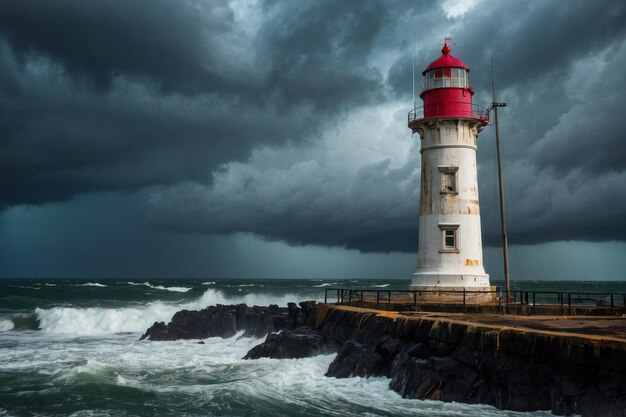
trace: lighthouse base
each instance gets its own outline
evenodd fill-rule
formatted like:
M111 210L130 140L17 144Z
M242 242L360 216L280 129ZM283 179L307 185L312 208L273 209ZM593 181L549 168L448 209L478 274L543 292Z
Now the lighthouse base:
M428 273L420 272L414 273L411 285L411 289L419 289L415 287L449 287L461 288L490 287L489 274L470 274L448 273L438 273L429 271Z
M488 274L443 274L423 273L414 273L410 289L419 292L415 295L416 301L427 302L454 303L473 304L482 304L497 303L497 298L496 287L490 285Z

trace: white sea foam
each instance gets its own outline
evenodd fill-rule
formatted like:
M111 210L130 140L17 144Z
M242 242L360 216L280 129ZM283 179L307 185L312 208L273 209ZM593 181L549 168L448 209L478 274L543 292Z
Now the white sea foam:
M159 285L155 286L147 285L152 288L162 290L174 292L187 292L191 290L193 288L189 287L167 287Z
M49 286L58 286L55 284L51 283L47 283L44 285Z
M142 285L154 289L162 290L174 292L186 292L192 289L191 287L167 287L160 285L153 285L148 282L138 283L132 282L128 282L129 285Z
M143 332L156 321L169 321L176 311L183 309L196 310L212 305L221 304L237 304L244 303L250 306L276 304L286 307L288 302L301 300L296 294L273 295L269 294L247 294L242 296L230 297L225 296L222 292L214 289L207 289L200 298L186 303L174 303L152 302L140 307L108 308L97 307L85 308L56 307L48 309L37 308L36 313L40 323L40 327L43 332L50 333L78 335L101 335L130 332L137 333Z
M107 285L102 284L98 283L94 283L88 282L90 283L80 284L76 285L79 286L85 286L102 287L107 287Z
M31 386L33 375L56 388L51 394L70 392L79 383L89 382L108 386L117 385L155 394L152 406L163 407L163 399L182 394L190 404L201 404L204 415L223 415L226 408L233 415L251 414L256 409L262 414L288 415L312 413L322 415L352 417L364 415L451 417L550 417L548 412L517 413L483 405L473 405L404 399L388 388L389 380L385 378L326 378L324 374L335 355L323 355L311 358L278 360L274 359L242 360L246 352L262 340L242 337L241 333L229 339L209 338L201 345L189 340L161 343L137 341L136 335L119 335L88 339L71 339L60 343L58 338L39 332L32 332L19 340L19 349L8 350L4 355L3 369L21 377ZM75 406L85 408L90 400L101 401L99 397L88 397ZM117 397L112 397L109 401L113 410ZM250 404L248 409L242 404Z
M209 281L207 282L202 282L202 285L213 285L217 283L213 281Z
M326 287L338 284L336 283L324 283L322 284L313 286L318 288L322 287Z
M91 308L80 308L56 307L49 309L38 308L35 310L40 323L40 327L43 332L50 333L80 335L99 335L129 332L143 332L156 321L168 321L177 310L177 306L160 303L151 303L143 307L133 308L128 307L116 309L95 307Z
M2 320L0 320L0 332L3 332L11 330L14 328L14 324L12 320L8 320L4 319Z
M382 288L387 287L391 284L382 284L380 285L373 285L370 287L375 287Z
M199 299L191 303L186 304L184 308L193 309L203 308L209 305L222 304L239 304L244 303L250 306L258 305L261 306L266 306L270 304L276 304L285 308L289 302L295 302L302 301L300 296L294 293L277 295L262 293L251 293L243 295L233 296L225 296L221 291L213 289L207 289Z

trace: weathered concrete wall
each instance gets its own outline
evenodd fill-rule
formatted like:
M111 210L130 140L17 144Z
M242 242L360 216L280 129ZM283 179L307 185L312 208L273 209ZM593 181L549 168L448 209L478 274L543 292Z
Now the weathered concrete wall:
M489 287L489 279L484 270L481 235L481 227L477 178L476 147L478 121L462 119L454 120L425 121L420 129L422 167L419 228L419 261L412 285L416 287ZM442 230L440 226L457 227L457 247L455 251L445 250L442 245ZM454 171L455 183L454 192L445 191L442 182L443 172Z
M338 376L348 376L350 368L355 370L352 374L363 376L382 374L391 377L390 388L409 398L491 404L499 408L524 411L549 409L556 415L580 414L584 417L626 416L626 343L622 340L606 337L574 335L555 332L523 330L509 327L477 324L448 319L404 316L389 312L381 313L359 308L318 305L315 311L315 328L346 347L329 371L338 370Z

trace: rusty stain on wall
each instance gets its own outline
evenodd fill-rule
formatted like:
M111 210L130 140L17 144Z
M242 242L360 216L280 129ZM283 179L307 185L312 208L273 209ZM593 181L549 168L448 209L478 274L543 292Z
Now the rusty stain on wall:
M457 195L453 194L445 194L441 196L441 213L445 215L450 215L458 213L458 199Z
M431 183L431 176L429 171L422 167L421 195L420 206L420 215L432 215L434 210L433 209L433 204L431 196L430 198L432 184Z

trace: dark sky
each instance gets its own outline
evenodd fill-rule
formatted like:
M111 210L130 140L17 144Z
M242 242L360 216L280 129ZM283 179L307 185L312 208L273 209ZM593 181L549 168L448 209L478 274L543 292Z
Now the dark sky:
M423 68L438 56L444 36L453 36L453 54L468 64L477 105L490 103L490 56L494 57L498 98L509 105L500 113L514 278L546 278L626 279L626 131L620 123L626 113L626 3L619 1L491 1L487 0L405 1L313 1L111 0L104 2L77 0L3 0L0 4L0 276L258 276L337 277L344 276L409 277L416 263L419 186L419 139L406 128L406 115L412 106L412 51L415 44L418 86ZM500 274L493 127L488 127L479 137L479 183L487 268L494 278Z

